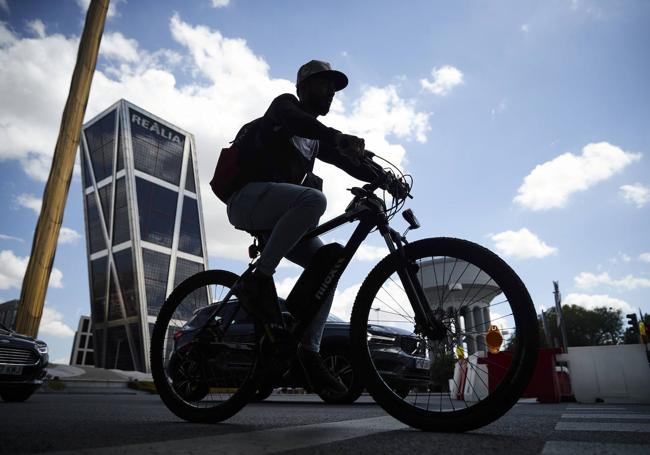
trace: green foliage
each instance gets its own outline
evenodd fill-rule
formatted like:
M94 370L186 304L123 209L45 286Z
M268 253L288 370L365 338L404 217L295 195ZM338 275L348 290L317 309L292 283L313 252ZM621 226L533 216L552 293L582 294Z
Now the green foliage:
M56 391L60 391L64 389L65 388L65 384L58 376L53 378L49 378L47 381L47 385L49 389Z
M575 305L563 305L562 309L567 333L568 346L585 346L614 345L623 343L623 324L621 311L600 307L591 310ZM557 347L561 339L560 329L557 325L557 316L555 308L546 311L551 340L557 340ZM548 347L548 343L544 335L540 315L539 319L540 337L543 346Z

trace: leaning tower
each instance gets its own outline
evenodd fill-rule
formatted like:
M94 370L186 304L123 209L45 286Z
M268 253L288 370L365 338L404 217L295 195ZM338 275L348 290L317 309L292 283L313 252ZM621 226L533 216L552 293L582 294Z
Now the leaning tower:
M206 269L208 264L198 180L196 150L193 135L124 100L120 100L84 125L80 147L90 295L95 367L149 372L149 341L154 322L162 304L175 286L190 275Z

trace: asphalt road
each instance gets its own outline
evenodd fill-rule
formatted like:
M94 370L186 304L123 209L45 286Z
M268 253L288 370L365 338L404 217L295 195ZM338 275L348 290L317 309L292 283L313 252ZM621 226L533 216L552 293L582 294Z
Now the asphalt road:
M183 422L170 413L156 396L142 393L130 394L121 394L53 394L37 393L25 403L0 403L0 454L65 452L78 453L136 453L143 455L154 453L290 453L294 454L333 453L377 454L392 453L483 453L548 453L618 453L650 454L650 406L597 404L591 405L568 404L544 405L533 403L519 404L500 420L479 430L463 434L427 433L411 429L389 417L367 397L365 403L343 406L326 405L316 398L307 396L273 396L266 402L249 405L227 422L213 425L200 425Z

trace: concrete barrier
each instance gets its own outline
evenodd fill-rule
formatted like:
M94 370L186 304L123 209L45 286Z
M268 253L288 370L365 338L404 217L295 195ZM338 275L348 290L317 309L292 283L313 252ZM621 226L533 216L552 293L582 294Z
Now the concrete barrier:
M603 402L608 403L639 403L650 404L650 369L645 345L640 344L628 345L583 347L569 347L567 354L559 355L555 358L559 361L563 360L568 362L572 388L577 401L583 403Z

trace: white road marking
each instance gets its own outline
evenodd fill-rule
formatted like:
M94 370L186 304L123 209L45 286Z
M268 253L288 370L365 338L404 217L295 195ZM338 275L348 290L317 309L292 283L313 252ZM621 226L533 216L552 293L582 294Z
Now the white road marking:
M618 414L614 413L595 413L591 414L573 413L567 414L562 414L562 418L599 419L627 419L646 420L650 420L650 414L642 414L622 413Z
M586 431L609 432L633 432L650 433L650 423L627 423L605 422L558 422L555 427L555 431Z
M604 455L638 455L647 450L647 446L640 444L625 444L603 443L584 442L572 441L547 441L542 452L543 455L563 455L567 454L576 455L591 455L595 454Z
M117 453L124 455L172 454L213 455L218 453L251 455L272 453L303 448L366 436L373 434L409 428L410 427L388 416L362 419L269 429L249 432L221 434L223 435L160 442L98 448L90 448L83 450L50 452L50 455L81 454L113 455Z
M568 411L625 411L625 408L616 408L612 406L595 406L591 407L587 406L570 406L565 410Z

